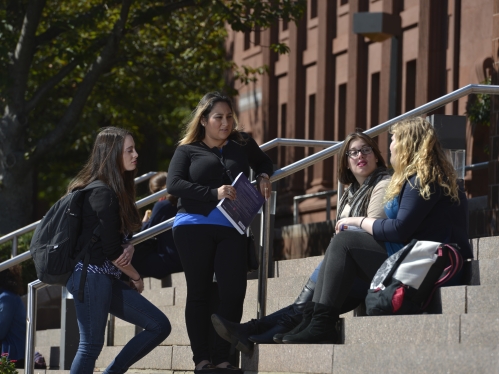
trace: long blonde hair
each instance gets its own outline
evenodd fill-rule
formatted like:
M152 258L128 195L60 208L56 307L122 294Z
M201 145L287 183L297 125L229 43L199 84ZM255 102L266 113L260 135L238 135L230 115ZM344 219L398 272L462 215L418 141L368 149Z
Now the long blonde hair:
M410 118L394 124L389 131L395 137L396 141L394 152L396 161L393 166L394 173L385 194L385 202L392 200L399 194L405 181L409 181L409 178L413 175L417 176L419 193L425 200L429 200L432 192L431 184L437 184L442 187L446 196L450 196L452 201L459 201L458 193L457 176L452 164L442 148L432 124L420 117Z
M201 119L206 119L217 102L223 102L228 105L232 113L233 119L233 127L229 136L243 142L243 139L239 132L240 131L236 115L231 101L228 97L216 92L211 92L204 95L192 113L189 121L185 127L183 134L183 136L179 142L178 145L190 144L204 139L205 135L205 129L201 123Z

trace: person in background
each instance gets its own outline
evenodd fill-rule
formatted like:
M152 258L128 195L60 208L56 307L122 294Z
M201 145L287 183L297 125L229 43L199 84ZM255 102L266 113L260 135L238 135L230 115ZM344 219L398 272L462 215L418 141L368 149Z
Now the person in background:
M304 316L302 322L292 334L285 335L281 341L292 344L323 343L337 343L338 337L335 327L342 307L357 276L369 282L386 259L413 239L457 244L464 259L473 258L468 237L468 207L465 192L458 184L456 174L450 161L445 155L432 125L422 118L417 117L396 123L391 128L392 139L390 147L391 155L390 159L394 172L385 194L385 211L388 218L382 219L365 216L341 218L336 225L336 235L329 245L319 274L311 308ZM362 228L366 232L350 231L340 231L341 225L353 225ZM461 270L449 284L459 284L462 274Z
M171 274L184 271L174 242L172 230L168 230L158 235L154 238L145 241L136 245L135 252L132 261L132 265L142 277L153 277L158 279L162 279ZM175 216L177 212L177 197L169 194L157 200L151 212L147 210L142 221L142 231L154 226ZM149 189L151 193L155 193L166 188L167 172L159 172L149 180Z
M339 158L339 173L338 177L341 183L348 185L338 205L337 214L337 220L347 217L364 216L376 218L386 218L383 206L383 199L390 177L383 157L376 142L368 136L362 133L362 129L358 129L353 133L349 134L344 141ZM289 332L301 322L303 310L312 299L318 275L322 261L314 271L295 302L289 306L258 320L252 320L243 324L232 323L215 314L212 318L215 329L220 336L234 344L236 348L245 353L250 353L253 347L253 343L266 344L277 342L281 342L283 334ZM348 299L342 307L341 313L345 313L357 307L365 298L369 284L357 279L354 287L349 294Z
M21 266L15 266L0 272L0 339L1 353L8 353L8 360L16 360L15 365L16 368L24 368L25 356L26 328L26 309L19 295L22 293L21 285L22 283L20 274Z
M231 322L240 322L242 315L247 282L247 236L240 234L216 207L220 200L227 198L233 200L237 199L237 193L231 182L242 172L248 177L251 167L256 173L257 188L266 199L270 196L271 187L269 177L273 171L272 161L249 135L240 131L231 101L225 96L215 92L205 94L195 109L170 163L167 181L168 191L179 197L178 210L173 228L173 235L183 266L187 284L186 321L195 367L194 373L242 373L241 369L229 364L230 344L216 335L210 340L211 321L210 294L214 273L218 284L219 301L217 313Z
M114 127L106 127L98 133L89 160L69 185L68 192L83 188L97 181L102 182L85 193L82 214L82 232L76 245L81 248L91 240L94 229L100 225L100 238L92 247L89 265L85 277L82 261L77 264L66 285L69 292L73 294L80 335L79 346L71 367L71 373L93 374L95 362L101 351L104 343L105 330L109 313L144 329L128 342L104 371L105 374L125 373L130 366L146 355L167 338L171 331L171 326L167 317L149 301L140 295L144 288L143 280L131 264L134 248L132 244L122 244L127 236L141 227L141 220L135 204L135 190L134 177L136 173L138 155L132 135L126 130ZM122 271L131 279L129 285L119 280ZM78 294L82 282L84 286L83 301L79 299Z

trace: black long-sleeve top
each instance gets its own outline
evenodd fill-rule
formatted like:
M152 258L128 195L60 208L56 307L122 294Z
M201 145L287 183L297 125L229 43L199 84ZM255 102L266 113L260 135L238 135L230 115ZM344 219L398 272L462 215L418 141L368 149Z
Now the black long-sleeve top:
M211 149L202 142L195 143L179 146L176 150L169 166L167 181L167 188L169 193L179 197L178 204L179 212L186 213L200 214L207 216L216 206L218 202L218 193L217 189L223 185L230 185L232 182L219 158L220 154L216 147ZM263 152L255 141L245 133L241 133L245 142L239 142L230 137L226 145L222 149L222 160L234 179L241 172L249 176L250 166L256 174L265 173L270 176L273 172L273 165L271 159Z
M80 250L91 240L93 231L99 223L101 225L100 232L100 239L93 246L91 252L90 264L102 266L106 258L112 261L119 257L123 253L122 242L123 237L120 231L121 222L119 214L119 205L117 195L108 187L97 187L85 193L82 216L82 232L78 240L78 246Z

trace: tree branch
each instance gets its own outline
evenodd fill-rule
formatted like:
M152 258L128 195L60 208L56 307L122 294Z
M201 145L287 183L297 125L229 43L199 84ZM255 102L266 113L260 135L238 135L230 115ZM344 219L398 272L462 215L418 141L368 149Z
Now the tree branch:
M67 31L80 26L92 24L88 21L94 21L97 16L101 13L105 13L106 7L104 4L100 4L93 7L89 10L83 14L79 14L75 17L64 21L59 21L44 32L36 36L36 48L51 41L56 38L60 35ZM115 4L119 3L119 1L116 1ZM109 1L107 6L110 6Z
M35 149L30 158L32 162L38 159L52 147L57 144L76 123L82 112L85 104L100 76L112 67L118 51L120 43L124 35L125 27L129 14L131 4L134 0L123 0L120 17L114 25L113 30L107 38L107 42L102 51L90 67L82 82L78 87L73 97L72 101L54 130L38 141Z
M58 71L59 72L52 77L41 86L37 90L33 95L31 99L26 103L25 108L25 112L28 113L34 109L45 96L48 92L58 84L66 77L77 67L79 63L83 61L86 55L102 47L107 43L105 39L98 40L87 49L86 53L76 57L68 64Z
M46 0L33 0L28 3L28 6L16 48L10 62L10 75L8 104L10 112L14 112L21 115L24 104L24 96L26 91L29 73L35 49L35 37L42 13L45 6ZM22 131L27 124L26 118L19 118L20 126L13 130L16 132Z
M131 27L136 27L142 25L151 21L158 16L173 12L175 10L187 7L200 6L200 3L198 3L194 0L182 0L177 2L162 6L151 7L134 17L134 18L130 23Z

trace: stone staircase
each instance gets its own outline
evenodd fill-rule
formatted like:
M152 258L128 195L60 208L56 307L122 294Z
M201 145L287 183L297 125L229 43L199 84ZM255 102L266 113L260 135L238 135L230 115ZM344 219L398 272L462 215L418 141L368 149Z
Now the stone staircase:
M342 345L256 345L252 356L241 354L241 367L248 373L452 373L499 373L499 295L497 285L499 281L499 237L473 239L475 260L471 263L472 273L469 285L443 288L437 294L430 308L433 314L401 316L367 317L357 310L342 316ZM172 275L171 279L162 281L150 279L143 295L164 311L172 323L173 331L166 341L130 369L129 373L179 373L192 372L193 364L184 319L186 288L184 275L180 273ZM275 278L269 279L267 312L271 313L293 302L311 273L320 260L321 256L275 262ZM96 364L96 372L103 370L121 348L136 332L136 327L116 319L113 346L105 346ZM60 329L37 331L37 350L43 353L48 363L55 367L58 358L50 354L57 351ZM243 322L256 317L257 280L249 280L244 310ZM49 374L70 373L62 370L47 370ZM160 287L166 283L169 287Z

